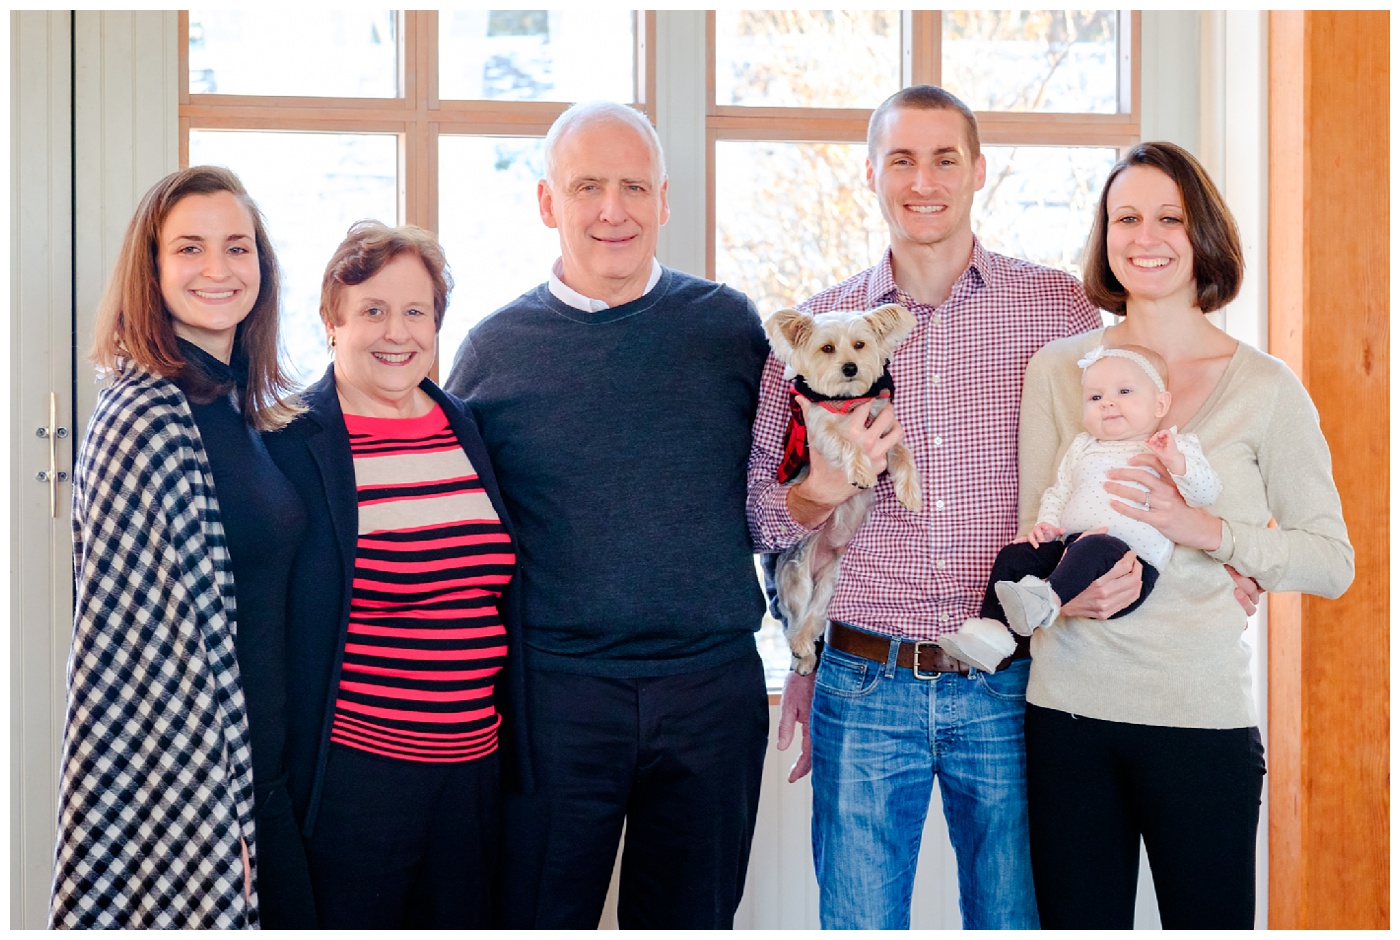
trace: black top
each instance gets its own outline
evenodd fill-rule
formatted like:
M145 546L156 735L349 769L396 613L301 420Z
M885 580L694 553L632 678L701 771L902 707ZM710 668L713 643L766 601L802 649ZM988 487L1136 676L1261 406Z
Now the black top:
M307 525L302 501L269 456L260 436L238 413L236 399L245 376L236 362L233 368L181 338L179 345L188 365L216 384L228 387L230 391L205 404L191 398L189 404L212 471L234 579L236 604L235 645L248 717L252 755L256 808L260 808L271 790L283 782L286 729L285 629L288 586L292 563Z

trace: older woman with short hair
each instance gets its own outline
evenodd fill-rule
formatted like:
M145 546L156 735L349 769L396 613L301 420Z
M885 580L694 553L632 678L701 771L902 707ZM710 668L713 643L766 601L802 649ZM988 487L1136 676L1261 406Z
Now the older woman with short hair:
M519 636L509 590L517 569L512 534L480 436L466 407L429 380L451 283L442 251L429 232L364 220L352 227L325 270L320 308L335 362L305 396L306 414L267 441L270 451L308 507L309 532L293 571L289 621L289 762L291 796L304 833L321 926L328 928L479 927L489 924L491 872L495 849L502 717L498 681Z
M1083 402L1078 361L1097 346L1145 346L1167 360L1171 403L1162 425L1194 434L1223 482L1222 494L1207 510L1186 504L1155 456L1136 456L1104 486L1117 512L1152 526L1177 545L1149 600L1131 614L1110 621L1067 615L1034 635L1025 724L1032 866L1042 928L1132 928L1140 842L1145 844L1164 928L1251 928L1254 920L1255 850L1265 756L1252 701L1249 652L1240 638L1247 624L1228 566L1266 589L1340 596L1353 577L1353 556L1318 415L1305 389L1284 363L1229 336L1204 316L1230 302L1242 284L1243 262L1235 221L1203 169L1186 150L1165 142L1133 147L1110 173L1099 203L1086 258L1086 294L1121 320L1110 328L1053 342L1034 355L1027 369L1020 427L1021 523L1026 531L1060 456L1078 432Z

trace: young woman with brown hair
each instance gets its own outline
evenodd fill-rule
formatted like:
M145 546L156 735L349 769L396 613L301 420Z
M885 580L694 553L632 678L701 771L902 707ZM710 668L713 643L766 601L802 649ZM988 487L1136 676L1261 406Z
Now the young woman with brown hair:
M1224 487L1209 508L1185 502L1157 457L1143 454L1108 472L1104 490L1117 514L1150 525L1175 545L1149 600L1128 615L1111 620L1064 615L1032 638L1025 729L1031 858L1041 925L1045 929L1132 928L1140 846L1145 846L1165 929L1252 928L1255 915L1255 849L1265 762L1254 702L1236 572L1268 591L1298 591L1335 598L1350 585L1355 567L1326 442L1308 392L1284 363L1233 338L1205 316L1232 301L1243 279L1243 260L1235 220L1202 167L1187 151L1167 142L1134 146L1110 173L1099 202L1084 265L1086 295L1121 320L1106 329L1051 342L1032 358L1026 372L1019 440L1022 531L1030 530L1037 503L1062 454L1080 430L1083 396L1078 361L1096 347L1147 346L1166 360L1170 403L1161 424L1195 435Z
M236 176L223 168L191 167L163 178L145 195L131 223L99 313L93 360L114 379L101 393L78 457L74 478L75 618L59 798L60 821L50 923L57 927L243 928L261 926L315 926L304 853L286 795L282 753L285 734L284 630L287 578L305 524L302 503L267 455L258 432L282 426L298 412L286 399L292 385L278 361L279 273L262 217Z

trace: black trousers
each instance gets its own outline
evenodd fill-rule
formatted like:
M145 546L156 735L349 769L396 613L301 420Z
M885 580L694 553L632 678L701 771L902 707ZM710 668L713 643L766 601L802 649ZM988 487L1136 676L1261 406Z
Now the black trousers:
M255 817L257 856L256 871L261 929L313 929L317 927L316 912L305 847L285 784L285 777L280 777L267 786L255 785Z
M335 744L331 745L319 814L306 850L322 929L481 928L491 925L492 874L496 852L499 812L499 760L497 754L461 763L422 763L391 759Z
M1112 568L1131 548L1122 540L1106 534L1072 535L1063 541L1043 542L1037 548L1026 542L1008 544L998 554L989 577L980 616L1006 623L1007 619L993 586L1003 580L1016 582L1027 574L1047 580L1063 605L1076 597ZM1142 588L1137 600L1109 619L1125 616L1140 607L1149 596L1160 574L1154 566L1140 559L1142 568Z
M1202 729L1149 726L1098 720L1027 704L1025 726L1031 858L1041 925L1045 929L1132 929L1141 841L1146 848L1164 929L1249 929L1254 926L1256 839L1265 766L1262 742L1258 728Z
M599 923L625 822L626 827L618 904L619 925L624 928L681 929L731 929L744 884L755 822L768 729L768 707L761 663L756 652L716 668L664 677L629 679L529 670L526 679L537 788L533 795L506 794L502 908L504 927L595 930Z

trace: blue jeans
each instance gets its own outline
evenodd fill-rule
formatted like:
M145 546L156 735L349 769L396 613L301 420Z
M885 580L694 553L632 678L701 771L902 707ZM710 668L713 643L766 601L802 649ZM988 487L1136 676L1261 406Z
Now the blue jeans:
M975 670L970 675L944 674L933 680L916 680L911 669L894 666L894 649L884 665L826 647L817 673L810 722L813 745L813 845L823 929L908 929L919 846L936 776L940 784L945 816L958 867L960 905L964 929L1035 929L1038 922L1029 857L1023 726L1029 660L1019 660L992 676Z

